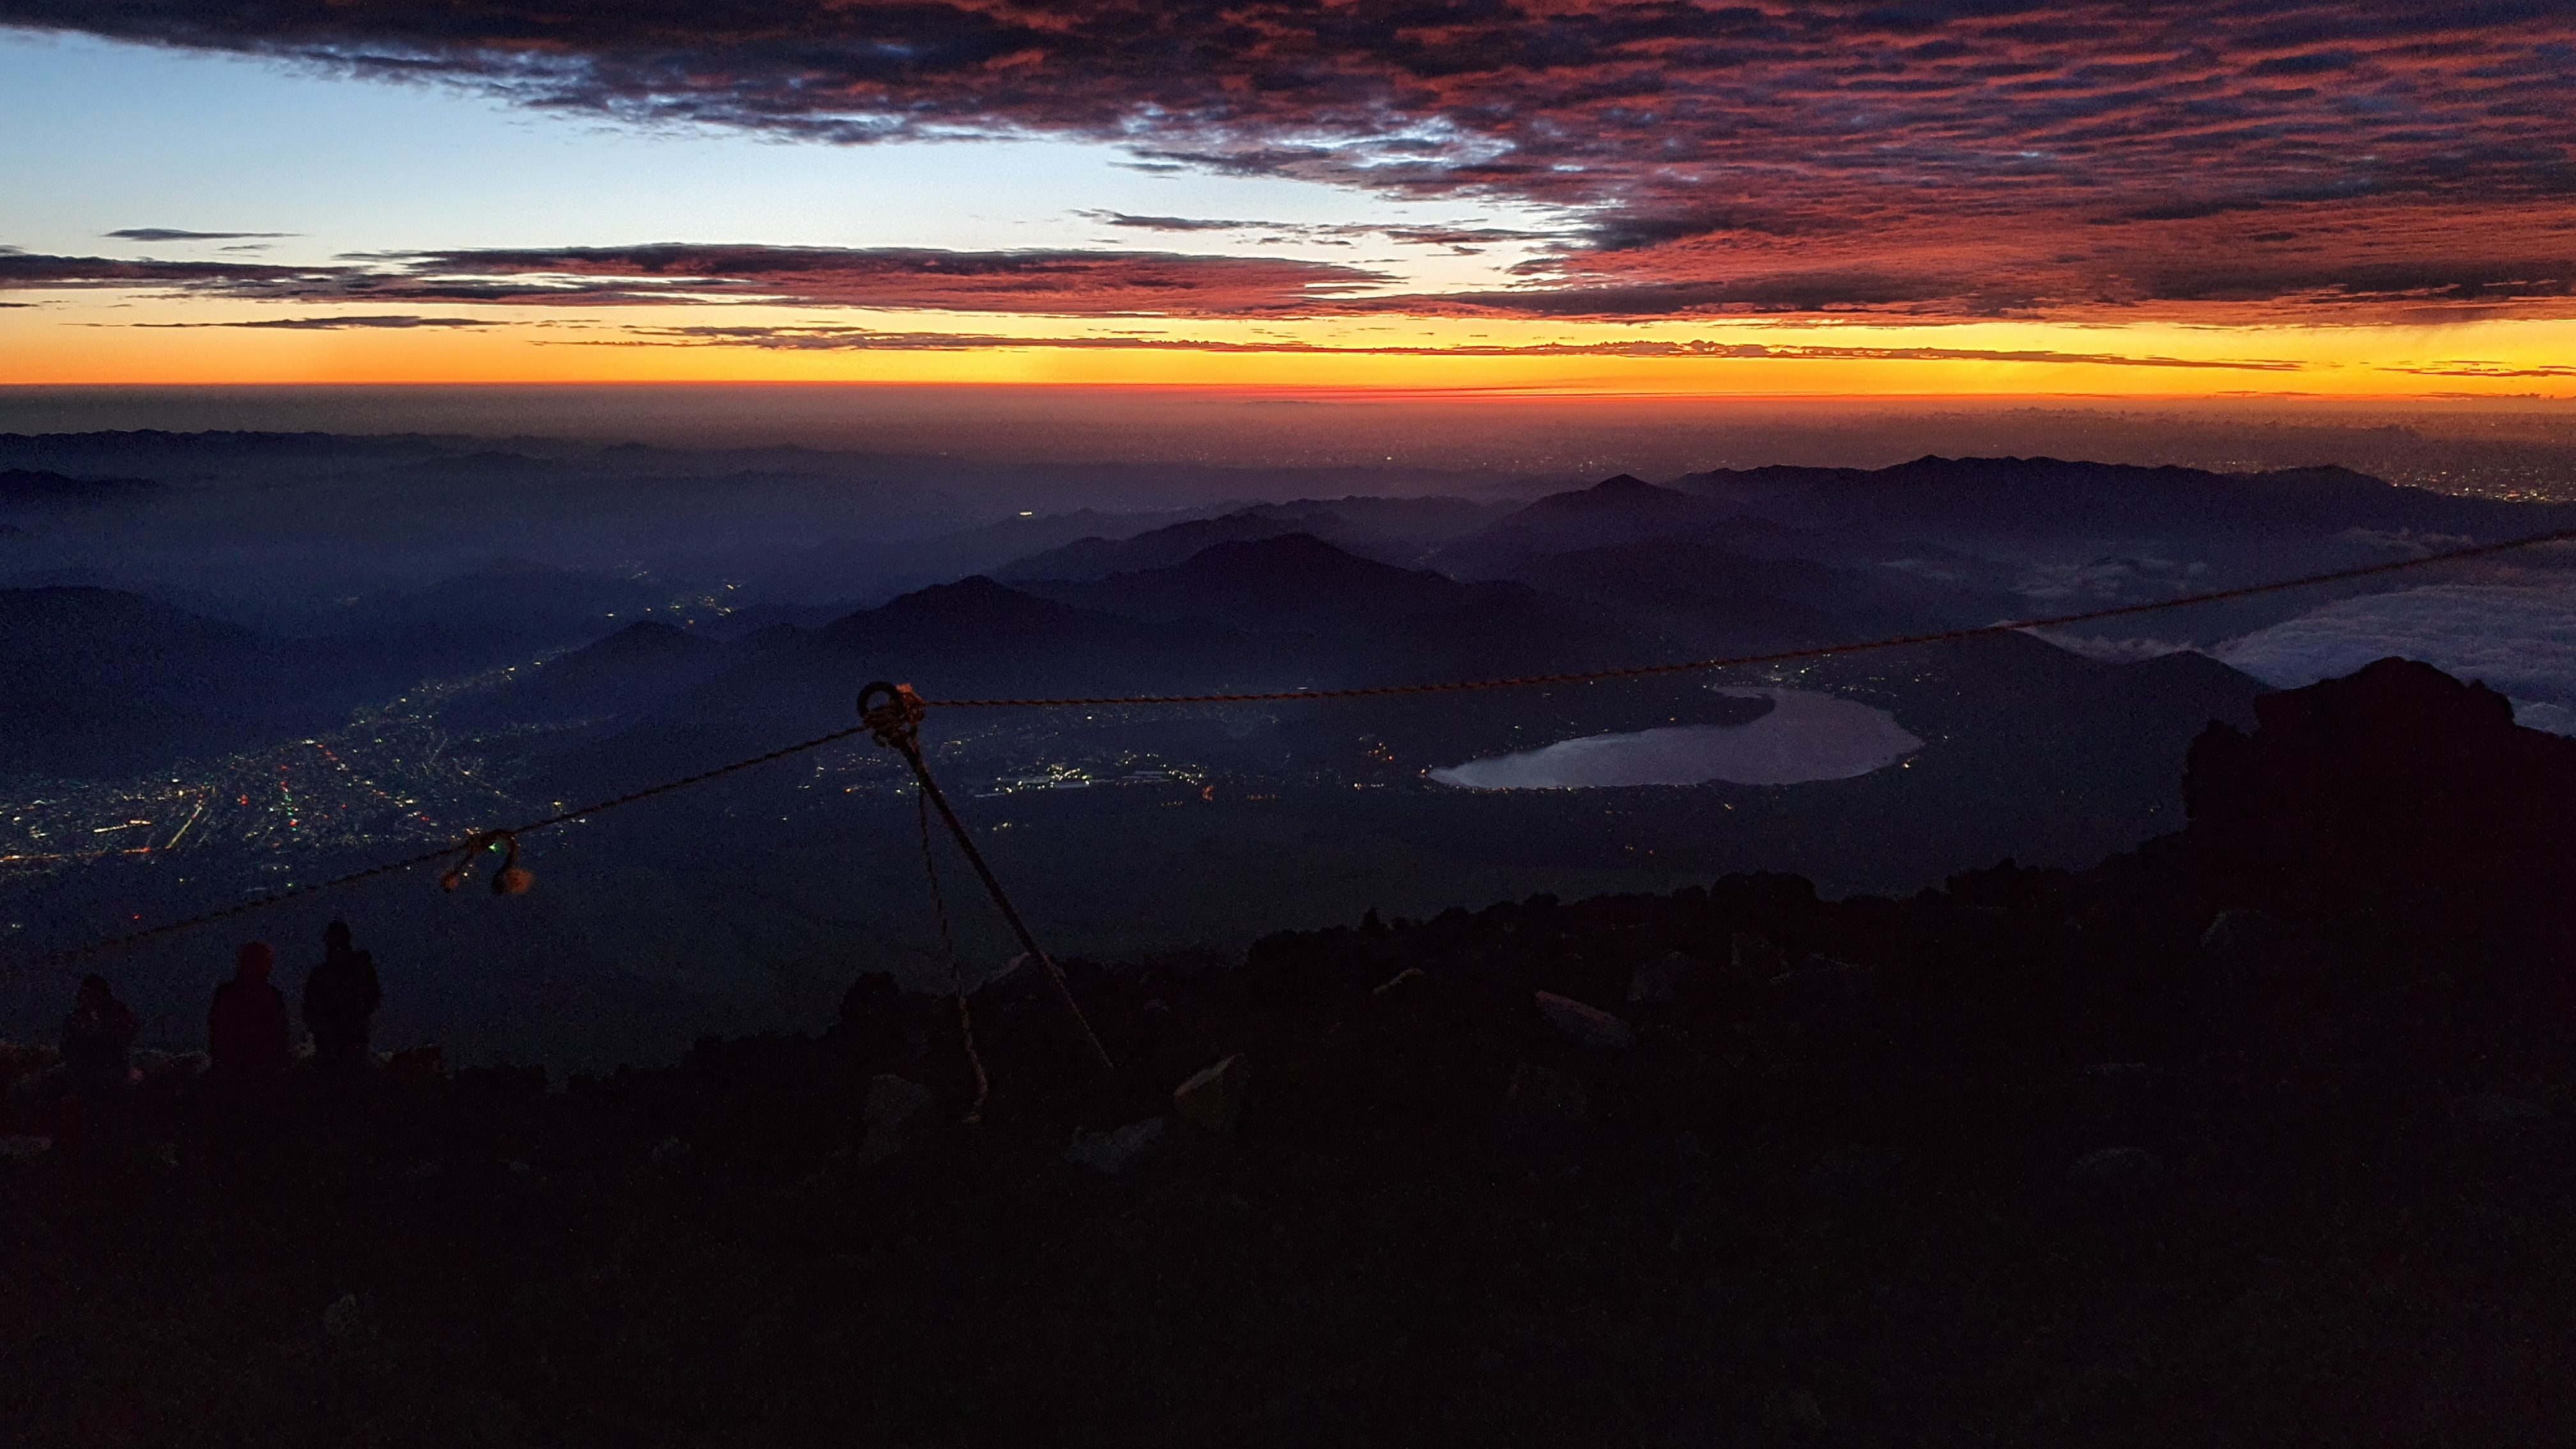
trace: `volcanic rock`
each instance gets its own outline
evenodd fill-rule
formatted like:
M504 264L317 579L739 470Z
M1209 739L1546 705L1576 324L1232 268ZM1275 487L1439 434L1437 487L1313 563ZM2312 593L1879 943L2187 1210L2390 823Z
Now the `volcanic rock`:
M1173 1091L1174 1110L1185 1120L1221 1137L1232 1134L1248 1087L1248 1067L1240 1054L1229 1057L1198 1072Z
M1634 1035L1628 1023L1618 1017L1565 997L1543 991L1535 994L1536 1006L1552 1027L1576 1045L1593 1050L1618 1050L1633 1045Z

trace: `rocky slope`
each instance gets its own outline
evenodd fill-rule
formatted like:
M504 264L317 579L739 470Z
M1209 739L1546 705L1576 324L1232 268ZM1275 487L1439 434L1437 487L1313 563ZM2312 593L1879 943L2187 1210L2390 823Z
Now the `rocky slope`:
M2570 1365L2576 1058L2566 971L2576 744L2518 729L2496 695L2389 660L2348 679L2262 700L2250 734L2215 725L2191 751L2188 828L2085 872L1986 869L1911 898L1822 901L1795 876L1735 876L1675 895L1522 902L1263 940L1247 960L1073 964L1074 993L1119 1066L1090 1071L1064 1009L1024 970L972 1002L992 1095L980 1122L951 1004L862 984L822 1035L703 1043L681 1066L571 1082L401 1059L353 1090L300 1079L269 1119L231 1117L164 1062L122 1128L91 1125L1 1164L0 1410L40 1443L252 1436L274 1443L1641 1444L2527 1442L2556 1437ZM14 1132L44 1126L41 1076L13 1088Z

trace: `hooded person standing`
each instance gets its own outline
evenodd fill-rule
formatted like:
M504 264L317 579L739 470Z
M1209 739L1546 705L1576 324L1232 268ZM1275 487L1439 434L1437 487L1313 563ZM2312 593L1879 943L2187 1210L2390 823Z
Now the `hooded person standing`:
M231 1085L264 1086L283 1076L291 1060L291 1030L282 995L269 981L274 967L274 951L264 942L250 942L241 947L234 978L217 986L209 1016L209 1050L212 1070L218 1080Z
M370 953L352 949L350 927L336 919L327 927L325 961L308 977L303 996L303 1017L314 1042L316 1067L336 1073L359 1071L370 1063L369 1039L371 1019L381 1002L381 987Z
M62 1050L66 1082L73 1094L92 1107L108 1111L123 1105L132 1082L131 1050L140 1024L132 1011L117 999L105 977L93 974L84 978L63 1029Z

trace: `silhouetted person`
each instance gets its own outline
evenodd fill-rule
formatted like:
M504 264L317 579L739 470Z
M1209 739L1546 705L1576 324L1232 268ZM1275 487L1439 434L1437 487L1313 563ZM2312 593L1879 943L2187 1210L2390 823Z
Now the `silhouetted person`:
M901 1018L903 992L892 973L870 972L860 975L845 994L840 1007L840 1029L843 1049L854 1066L865 1072L905 1056L908 1042Z
M289 1069L292 1035L283 996L269 981L274 967L274 951L265 942L250 942L240 949L235 978L216 987L209 1019L209 1049L213 1074L229 1086L259 1088L273 1083Z
M371 1019L381 1002L381 985L370 953L352 950L349 926L335 919L326 930L326 957L307 980L303 997L303 1017L314 1041L316 1067L336 1073L358 1071L370 1064L369 1037Z
M61 1049L69 1091L88 1106L108 1112L121 1106L129 1092L132 1074L131 1048L139 1027L134 1013L118 1000L104 977L93 974L84 978L64 1027Z

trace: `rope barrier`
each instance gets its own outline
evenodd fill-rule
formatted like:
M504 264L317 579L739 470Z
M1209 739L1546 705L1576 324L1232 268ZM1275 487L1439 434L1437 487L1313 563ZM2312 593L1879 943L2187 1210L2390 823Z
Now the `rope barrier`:
M1055 698L999 698L911 701L912 709L1082 708L1336 700L1462 692L1600 681L1756 666L2074 625L2358 580L2576 540L2576 529L2560 530L2290 579L2050 616L1826 646L1815 646L1705 659L1473 680L1291 691ZM524 835L578 821L862 735L881 732L876 724L863 723L506 829L480 831L404 858L139 930L37 955L29 965L71 961L217 923L295 900L473 854ZM523 883L501 884L516 865L509 863L495 882L497 893L510 894L526 888Z
M411 856L140 930L38 955L30 964L40 965L79 959L216 923L304 897L327 892L444 861L457 860L452 874L459 883L474 854L497 843L599 814L870 732L864 723L711 769L561 812L510 829L480 831ZM519 893L503 885L496 893Z
M944 894L936 864L930 827L930 809L928 792L916 790L919 839L931 898L949 971L964 1054L971 1068L975 1084L973 1102L960 1121L971 1126L979 1123L990 1095L990 1080L978 1049L962 967L944 901Z

